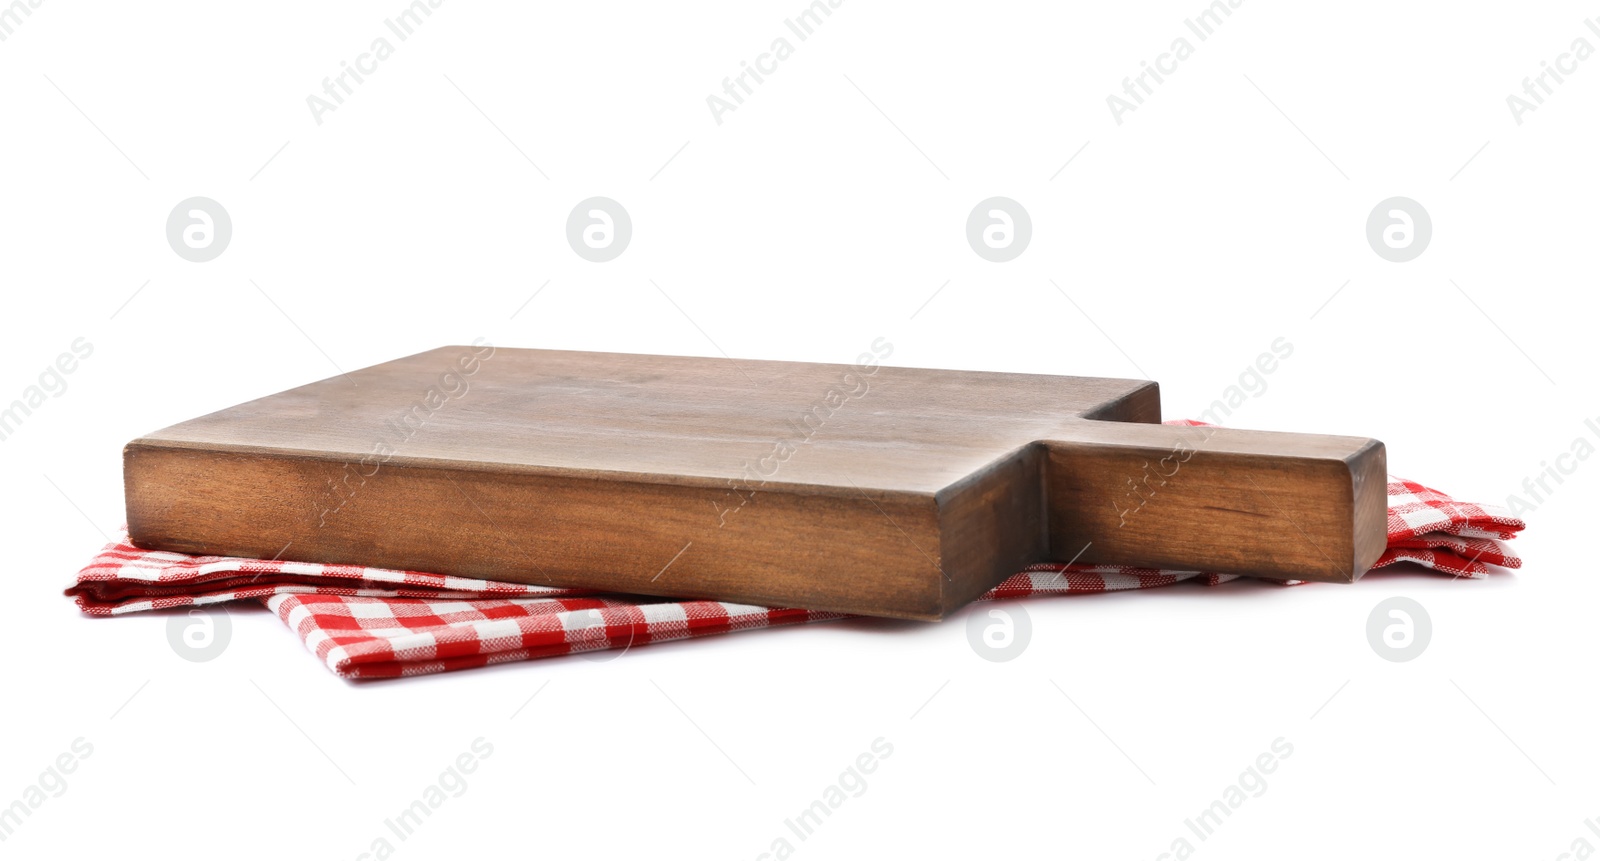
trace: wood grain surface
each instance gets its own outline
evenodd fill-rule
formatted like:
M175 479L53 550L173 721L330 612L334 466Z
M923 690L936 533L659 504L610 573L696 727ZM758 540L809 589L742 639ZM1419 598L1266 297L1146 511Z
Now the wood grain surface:
M1372 439L1161 426L1158 387L1146 381L888 367L889 346L882 339L850 365L513 349L480 344L440 348L269 396L167 428L130 442L124 452L128 524L137 546L193 553L356 564L523 582L921 619L940 619L1031 562L1078 559L1309 580L1353 582L1385 546L1384 446Z

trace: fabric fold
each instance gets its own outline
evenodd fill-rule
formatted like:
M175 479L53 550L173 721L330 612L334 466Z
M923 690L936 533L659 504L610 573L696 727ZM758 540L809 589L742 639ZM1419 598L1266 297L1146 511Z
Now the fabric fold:
M331 671L350 679L393 678L750 630L847 618L846 614L711 601L621 595L356 566L191 555L138 549L123 536L96 555L65 592L90 616L113 616L174 607L200 607L238 600L259 600L276 614ZM1388 547L1373 568L1408 562L1457 578L1482 579L1496 568L1520 568L1521 560L1504 543L1526 527L1522 521L1498 506L1458 502L1440 491L1393 477L1388 482ZM1101 564L1042 564L1028 567L979 598L987 601L1158 588L1188 581L1214 586L1243 578L1199 571L1160 570Z

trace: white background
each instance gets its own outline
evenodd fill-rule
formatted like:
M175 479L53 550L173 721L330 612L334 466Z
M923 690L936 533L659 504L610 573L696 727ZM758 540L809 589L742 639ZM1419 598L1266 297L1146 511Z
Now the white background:
M611 662L563 659L359 686L335 678L265 609L237 607L228 651L204 665L177 658L161 615L88 620L58 591L122 521L120 445L151 429L345 370L482 335L498 345L848 362L880 335L896 345L891 364L1158 379L1167 418L1198 415L1278 336L1296 351L1230 426L1379 436L1394 471L1468 499L1503 502L1600 418L1593 364L1599 58L1587 61L1518 125L1505 101L1580 36L1597 7L1572 1L1487 9L1431 4L1246 2L1204 43L1182 26L1204 4L887 4L848 0L804 43L782 26L802 2L549 5L447 2L320 126L305 103L403 4L47 3L0 42L1 403L18 396L79 336L95 353L0 448L9 598L0 605L4 691L0 805L12 803L79 736L95 752L0 848L17 857L85 856L143 843L168 856L354 858L478 736L495 752L397 853L404 858L516 854L756 858L784 835L801 857L1156 857L1187 835L1199 857L1558 857L1600 812L1593 719L1593 526L1600 462L1586 462L1531 514L1523 570L1474 583L1419 573L1376 574L1352 587L1242 585L1028 601L1032 643L1011 663L980 661L966 640L966 612L941 625L855 621L635 649ZM1018 199L1033 217L1033 244L1009 264L980 260L962 233L973 204L996 194ZM233 243L212 263L186 263L166 245L163 223L178 200L213 197L232 213ZM612 263L586 263L567 246L563 224L575 202L601 194L633 215L633 244ZM1380 260L1363 236L1368 211L1395 194L1417 199L1432 213L1433 243L1410 264ZM1419 599L1434 622L1431 646L1409 664L1380 660L1364 635L1368 611L1393 594ZM802 843L783 827L880 736L894 753L810 839ZM1280 736L1295 752L1206 842L1183 828ZM719 126L705 100L781 35L795 54ZM1185 34L1196 52L1119 126L1105 98Z

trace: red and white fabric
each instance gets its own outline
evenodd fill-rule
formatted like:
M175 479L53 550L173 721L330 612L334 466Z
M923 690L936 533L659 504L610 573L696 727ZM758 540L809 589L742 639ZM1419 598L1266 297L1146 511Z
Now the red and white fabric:
M191 555L137 549L124 538L106 546L81 572L67 592L92 617L256 599L274 611L332 671L346 678L367 679L414 675L776 626L845 618L844 614L707 601L687 601L618 595L362 567ZM1484 579L1493 567L1517 568L1521 560L1502 543L1524 529L1524 523L1500 507L1457 502L1439 491L1393 477L1389 483L1388 549L1374 568L1409 561L1454 577ZM1202 572L1157 570L1108 565L1047 564L1032 566L995 587L981 600L998 600L1048 594L1078 594L1160 587L1191 579L1211 586L1239 578Z

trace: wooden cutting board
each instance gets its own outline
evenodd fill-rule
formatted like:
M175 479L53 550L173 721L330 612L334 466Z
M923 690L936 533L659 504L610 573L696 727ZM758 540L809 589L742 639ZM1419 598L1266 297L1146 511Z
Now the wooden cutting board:
M484 344L439 348L245 403L136 439L124 451L127 515L132 541L140 547L194 553L364 565L532 583L933 620L942 618L1032 562L1077 560L1321 581L1352 582L1379 557L1386 537L1385 449L1376 439L1162 426L1155 382L887 367L879 363L891 348L881 341L853 366L497 348Z

